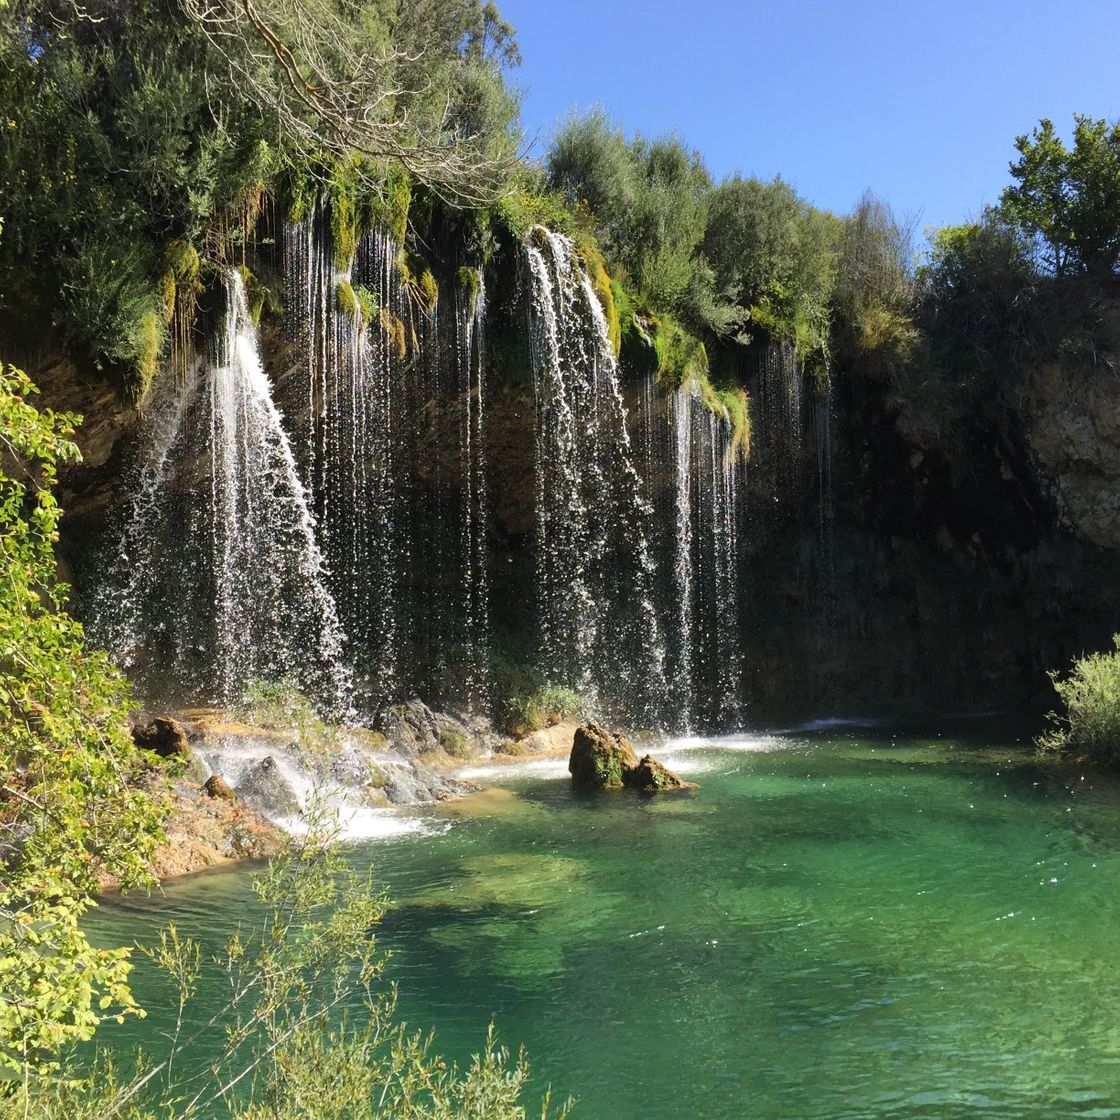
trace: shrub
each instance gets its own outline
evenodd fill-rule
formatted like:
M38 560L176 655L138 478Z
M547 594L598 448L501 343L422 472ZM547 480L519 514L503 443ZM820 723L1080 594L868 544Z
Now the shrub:
M498 1046L492 1026L478 1052L464 1069L444 1061L434 1052L432 1035L409 1030L396 1014L396 989L384 982L385 960L374 935L388 902L369 877L356 871L334 842L330 823L312 818L308 835L291 838L289 850L254 879L255 905L260 908L252 929L238 930L212 962L206 962L200 946L168 926L145 954L170 979L174 993L168 1018L170 1052L158 1060L140 1054L132 1077L103 1057L85 1079L64 1078L37 1088L34 1115L45 1120L148 1120L157 1116L172 1120L221 1115L243 1120L313 1117L317 1120L444 1120L523 1120L528 1114L528 1071L524 1058ZM193 1001L200 988L218 984L226 989L225 1002L212 1019L194 1012ZM0 1119L30 1116L27 1096L8 1107L0 1094ZM565 1117L568 1105L553 1114L546 1094L532 1115ZM206 1069L207 1076L186 1081L173 1075L186 1068Z
M277 681L253 681L247 687L240 706L241 715L249 721L262 727L294 732L305 763L312 768L330 758L338 749L338 728L320 717L310 699L289 679Z
M53 493L58 463L80 457L71 439L78 417L34 409L29 399L36 390L24 373L0 366L0 655L0 961L0 1083L22 1084L25 1107L27 1087L57 1069L58 1051L91 1036L102 1019L139 1012L128 989L128 948L96 948L87 941L79 923L104 877L132 887L150 882L149 863L159 839L166 802L152 781L150 758L135 749L125 721L133 702L126 679L101 655L86 650L81 626L64 612L68 588L57 582L54 551L61 512Z
M1040 750L1073 756L1086 761L1116 766L1120 765L1120 633L1113 637L1113 651L1093 653L1075 660L1069 673L1064 677L1055 672L1050 674L1055 688L1066 709L1065 716L1052 711L1048 717L1054 726L1036 740Z
M507 700L505 705L506 729L511 735L522 737L532 732L562 721L577 720L583 718L587 711L586 701L575 691L567 687L549 684L539 688L530 693L517 694Z

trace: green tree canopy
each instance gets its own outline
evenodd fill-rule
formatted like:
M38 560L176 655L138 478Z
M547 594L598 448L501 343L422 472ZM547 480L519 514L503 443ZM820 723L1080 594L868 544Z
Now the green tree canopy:
M1120 265L1120 124L1076 114L1072 149L1066 146L1050 120L1043 119L1030 136L1018 136L1015 146L1021 157L1009 167L1016 183L1004 191L1000 202L1007 217L1037 241L1039 260L1048 271L1058 275L1070 272L1086 272L1098 275L1114 274Z
M717 186L710 197L702 252L713 268L717 289L737 307L740 324L758 323L775 336L796 343L803 353L826 347L830 306L842 227L837 217L808 205L781 177L769 182L734 175Z

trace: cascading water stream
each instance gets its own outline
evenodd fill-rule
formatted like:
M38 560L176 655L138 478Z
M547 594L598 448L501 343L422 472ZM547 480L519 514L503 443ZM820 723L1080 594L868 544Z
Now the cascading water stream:
M659 554L666 556L673 578L662 582L663 594L668 596L662 612L673 620L670 643L674 705L677 729L688 732L696 720L708 727L735 727L741 715L742 656L741 627L741 575L739 562L740 468L728 415L705 402L697 382L689 380L669 395L662 423L670 438L662 441L667 462L654 468L655 476L667 475L667 500L661 504L671 512L659 518L665 539Z
M461 504L462 601L466 660L466 687L468 708L481 712L489 694L489 584L487 554L487 529L489 517L485 447L485 366L484 333L486 309L486 294L483 274L478 271L473 292L458 288L455 299L456 353L459 358L460 392L463 406L460 412L460 475L463 494Z
M616 708L644 726L660 726L666 717L665 649L653 600L654 572L645 526L651 516L633 460L617 367L603 312L586 271L566 238L536 226L524 247L529 289L530 346L535 389L536 575L541 670L554 682L571 685L607 708Z
M329 223L322 220L288 229L286 247L289 335L300 349L309 402L305 456L325 552L365 707L370 710L417 692L481 712L489 701L489 653L488 504L484 434L484 352L485 292L481 280L428 301L404 275L400 249L384 231L363 236L351 267L340 271L330 265ZM445 301L453 312L440 313Z
M250 681L290 679L336 713L346 709L350 684L342 653L343 639L296 461L263 366L240 272L229 270L224 277L227 310L207 360L194 362L186 381L162 377L131 481L132 496L90 625L95 636L155 691L169 673L178 688L210 701L237 702Z

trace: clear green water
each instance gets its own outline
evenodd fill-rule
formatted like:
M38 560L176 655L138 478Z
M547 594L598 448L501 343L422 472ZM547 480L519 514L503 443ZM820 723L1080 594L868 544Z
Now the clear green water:
M649 799L627 794L577 798L569 790L560 763L511 768L493 779L505 789L442 811L435 834L401 837L363 849L398 902L381 931L407 1019L416 1025L438 1024L441 1051L462 1061L476 1048L493 1013L506 1042L525 1042L538 1082L580 1099L575 1116L606 1120L858 1117L1120 1117L1120 783L1038 766L1023 746L834 732L736 740L672 753L675 764L702 784L698 793ZM173 883L163 899L106 906L96 920L104 936L139 937L167 918L214 946L247 914L248 872L242 869ZM123 1046L154 1038L155 1015L147 1023L105 1030L104 1039ZM153 1008L165 989L139 969L137 987ZM217 997L207 989L195 1015Z

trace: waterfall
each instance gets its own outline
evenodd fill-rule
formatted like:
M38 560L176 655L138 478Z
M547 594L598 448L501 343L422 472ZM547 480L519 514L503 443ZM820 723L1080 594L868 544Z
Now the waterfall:
M574 686L593 701L645 726L660 726L666 715L665 650L653 598L654 570L646 530L651 514L634 464L618 372L603 311L587 273L567 238L536 226L524 246L529 292L528 310L535 399L536 581L540 667L553 682Z
M669 394L664 417L646 408L647 424L663 427L669 437L660 441L647 429L645 439L652 447L663 447L663 461L652 466L651 477L667 476L658 519L663 539L659 552L671 572L671 579L661 581L664 617L671 618L670 638L672 695L677 729L688 732L696 722L708 727L737 727L742 705L742 578L739 560L741 464L736 454L728 415L705 401L697 383L691 379Z
M342 655L343 639L296 461L263 366L240 272L229 270L224 277L227 311L205 359L193 362L185 379L161 377L142 436L140 453L129 479L130 498L91 619L91 632L156 693L171 673L176 688L206 700L230 703L239 700L250 681L290 679L335 712L345 708L350 683Z
M464 620L467 702L471 710L481 711L489 694L489 583L487 558L489 511L485 447L484 336L486 301L484 278L480 269L475 275L474 292L460 288L456 292L456 352L459 357L459 390L463 405L460 411L460 477L462 481L461 526L462 611Z
M756 440L758 486L773 503L799 496L802 467L802 376L795 350L789 344L769 343L761 351L756 382L760 439Z
M285 243L288 334L298 349L309 404L303 454L326 557L364 707L371 710L418 693L482 712L489 700L488 500L484 438L486 298L480 273L428 303L404 274L401 249L383 230L364 235L349 269L332 268L327 223L321 214L306 223L287 227Z
M672 394L669 402L673 437L673 476L674 480L672 594L676 609L677 654L674 667L675 697L682 731L691 731L693 690L692 656L695 637L693 619L694 609L693 566L693 476L692 472L693 412L696 401L695 386L691 383Z
M521 520L512 548L531 570L536 677L579 690L605 718L648 729L733 726L742 704L743 476L727 412L698 381L665 392L653 375L624 390L604 311L583 260L568 239L537 226L521 248L516 320L498 314L497 331L526 324L533 411L499 401L488 419L488 295L481 271L461 268L438 283L384 231L364 235L351 262L334 259L328 214L319 206L310 220L283 228L286 328L293 355L276 388L293 422L291 443L265 371L241 276L233 270L223 279L228 310L208 349L182 378L163 377L157 384L106 584L93 615L93 631L152 690L169 673L177 697L236 702L250 680L288 678L330 707L368 716L413 694L480 715L497 699L491 673L491 600L522 589L492 562L507 530L488 474L507 470L504 423L525 424L520 477L532 486L533 521ZM800 446L800 377L783 351L774 350L762 372L774 453Z

